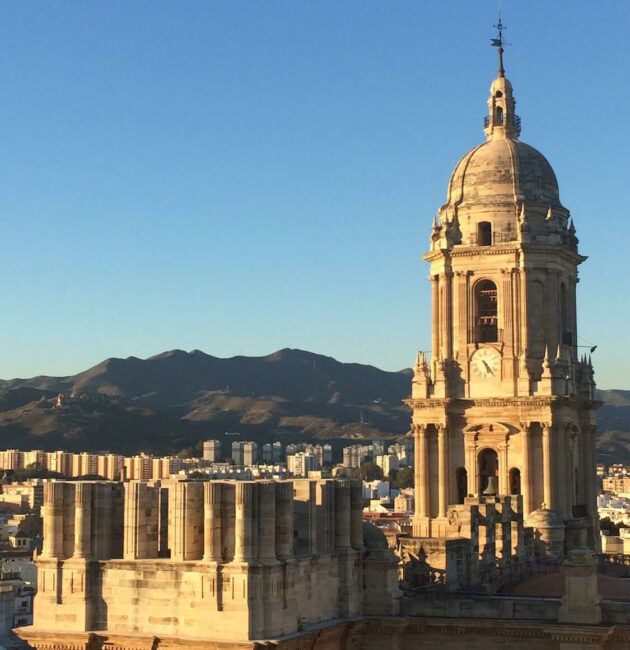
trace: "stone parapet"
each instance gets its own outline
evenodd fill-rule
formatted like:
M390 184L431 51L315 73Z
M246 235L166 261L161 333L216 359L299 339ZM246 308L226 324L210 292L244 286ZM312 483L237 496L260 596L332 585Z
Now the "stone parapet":
M44 500L44 551L38 561L39 590L34 607L35 630L54 630L65 634L116 630L120 634L153 634L166 638L210 638L219 640L265 638L294 633L304 625L361 615L367 597L371 613L397 612L396 559L388 549L373 549L366 564L361 514L362 504L360 484L351 480L299 479L291 481L226 481L79 482L47 481ZM364 593L364 584L370 584L369 599ZM379 588L384 598L374 596Z

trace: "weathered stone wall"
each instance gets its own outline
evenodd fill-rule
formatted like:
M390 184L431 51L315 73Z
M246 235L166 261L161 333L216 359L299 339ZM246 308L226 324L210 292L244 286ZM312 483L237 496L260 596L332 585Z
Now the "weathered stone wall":
M38 560L39 592L35 600L35 629L62 632L111 631L128 634L219 640L269 638L290 634L310 625L363 614L364 609L375 614L397 614L399 594L395 558L384 539L371 548L364 548L360 483L346 480L301 479L293 481L168 481L160 483L53 482L46 483L43 514L46 538L43 553Z
M505 621L456 621L444 619L412 619L399 617L387 618L360 619L311 629L287 638L256 642L233 642L186 640L159 637L154 635L143 638L118 634L81 634L61 633L56 637L26 630L23 635L36 650L261 650L266 648L278 650L402 650L409 648L452 650L530 650L535 646L537 650L626 650L630 643L630 626L603 627L571 626L554 624Z

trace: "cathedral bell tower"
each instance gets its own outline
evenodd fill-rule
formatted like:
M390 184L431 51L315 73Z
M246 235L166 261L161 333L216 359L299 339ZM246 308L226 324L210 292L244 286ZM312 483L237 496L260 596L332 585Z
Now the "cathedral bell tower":
M410 401L416 456L414 537L446 536L447 507L479 494L522 495L525 522L534 511L544 511L565 523L567 546L586 543L593 548L598 544L595 467L595 388L591 359L578 354L576 318L576 288L579 266L586 258L578 253L578 240L568 210L561 204L555 172L542 154L520 140L521 125L511 84L504 74L502 38L498 33L499 71L491 85L484 127L486 141L466 153L456 166L448 183L447 200L433 220L429 250L423 257L429 263L432 301L432 347L430 359L423 351L416 360Z

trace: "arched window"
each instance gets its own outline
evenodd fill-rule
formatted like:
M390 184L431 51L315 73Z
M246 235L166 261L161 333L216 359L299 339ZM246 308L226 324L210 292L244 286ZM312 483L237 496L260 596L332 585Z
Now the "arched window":
M511 468L509 472L509 493L512 495L517 495L521 494L521 476L519 468Z
M475 287L476 325L476 338L477 342L496 342L498 338L497 313L497 289L495 284L489 280L481 280Z
M483 246L487 246L492 244L492 223L485 221L478 223L477 230L477 241L478 245Z
M499 125L503 125L503 111L502 107L497 107L496 110L496 124Z
M460 467L456 471L457 502L457 503L462 504L464 503L464 500L468 493L467 480L467 472L465 468Z
M498 454L492 449L485 449L479 454L478 461L479 488L481 493L492 494L496 494L498 490L497 480L498 474Z
M495 93L495 97L499 98L503 96L502 92L499 90L498 89Z

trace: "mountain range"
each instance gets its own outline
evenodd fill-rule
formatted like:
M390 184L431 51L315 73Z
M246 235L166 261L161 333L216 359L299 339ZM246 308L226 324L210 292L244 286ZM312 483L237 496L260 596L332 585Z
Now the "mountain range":
M235 436L265 442L281 438L285 443L304 440L327 440L339 445L365 438L396 439L409 431L410 410L401 402L410 394L411 369L390 373L368 365L340 362L330 357L294 349L283 349L267 356L218 358L196 350L189 352L174 350L145 359L133 357L108 359L81 373L66 377L39 376L29 379L0 380L0 448L9 448L81 451L106 451L129 454L142 451L158 454L198 452L200 442L211 437L230 441ZM598 455L607 462L630 462L630 390L598 391L604 404L598 413Z

